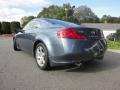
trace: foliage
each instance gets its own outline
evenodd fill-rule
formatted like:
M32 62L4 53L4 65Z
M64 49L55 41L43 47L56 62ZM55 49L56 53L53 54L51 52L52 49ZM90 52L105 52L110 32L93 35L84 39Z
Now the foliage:
M120 17L113 17L109 15L103 15L103 16L102 18L98 18L98 17L89 7L85 6L80 6L76 8L74 7L76 6L72 6L68 3L69 4L63 4L63 6L52 5L47 8L43 8L43 10L39 13L37 17L40 18L40 17L49 18L53 18L63 20L69 21L73 20L72 22L75 22L74 20L78 20L76 22L82 23L120 23ZM70 18L72 19L69 19Z
M71 6L71 4L69 3L65 4L63 4L63 6L52 5L46 8L42 8L44 9L40 12L39 13L37 16L39 18L50 18L63 20L72 22L76 23L80 23L78 24L83 23L120 23L120 17L113 17L109 15L103 15L103 17L102 18L98 18L98 17L89 7L85 6L80 6L76 8L75 6ZM34 18L36 17L32 16L29 16L27 17L23 17L21 20L22 27L24 27L28 22Z
M10 26L10 22L2 22L1 29L1 33L4 34L10 34L11 32Z
M118 29L115 34L116 41L112 41L108 40L108 48L115 49L120 49L120 29Z
M100 22L99 19L94 13L91 9L86 6L81 6L77 8L76 8L74 12L74 16L78 19L78 21L82 23L87 23L85 22L89 23L93 23Z
M13 21L13 23L12 21L10 25L11 29L12 34L13 33L17 32L17 30L21 28L20 25L20 23L15 21Z
M80 25L80 23L75 17L71 16L70 17L66 17L68 18L64 17L61 19L65 21L73 22L77 24L79 23Z
M73 8L75 7L72 7L69 3L67 4L63 4L63 6L62 7L54 5L47 7L49 8L44 8L38 15L37 17L40 18L40 17L47 18L51 18L63 20L73 22L78 23L78 21L73 15L73 11L74 13Z
M26 16L22 18L21 21L21 26L23 27L30 21L36 17L32 16L27 16L29 17Z
M63 15L64 17L65 15L65 13L63 8L53 5L47 8L45 8L42 10L43 11L39 13L37 17L40 18L38 17L50 18L61 19Z
M120 17L113 17L109 15L103 15L102 19L101 17L101 22L104 23L120 23Z
M119 41L120 41L120 30L119 28L116 32L116 40Z
M108 48L115 49L119 49L120 51L120 42L112 41L108 41Z

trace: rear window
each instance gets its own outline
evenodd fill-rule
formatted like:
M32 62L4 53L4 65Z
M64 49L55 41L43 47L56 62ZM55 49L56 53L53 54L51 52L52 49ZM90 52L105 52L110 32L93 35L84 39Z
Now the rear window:
M46 21L50 24L52 25L50 26L61 27L79 27L81 26L73 23L72 23L59 20L53 19L45 19L45 21Z

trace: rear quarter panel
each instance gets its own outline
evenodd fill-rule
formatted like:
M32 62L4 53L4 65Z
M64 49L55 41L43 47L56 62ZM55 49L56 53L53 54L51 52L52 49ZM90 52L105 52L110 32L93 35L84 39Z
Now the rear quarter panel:
M64 52L64 51L61 40L57 37L57 33L58 29L44 29L46 30L41 30L43 31L39 32L40 31L36 32L37 34L35 38L35 42L34 43L39 40L43 42L46 46L48 50L49 56L57 56Z

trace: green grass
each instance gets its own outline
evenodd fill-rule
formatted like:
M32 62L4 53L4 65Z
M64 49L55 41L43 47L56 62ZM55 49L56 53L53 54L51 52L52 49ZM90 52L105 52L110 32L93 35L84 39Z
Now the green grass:
M120 42L114 41L110 41L106 42L108 43L108 48L113 49L115 49L120 50Z

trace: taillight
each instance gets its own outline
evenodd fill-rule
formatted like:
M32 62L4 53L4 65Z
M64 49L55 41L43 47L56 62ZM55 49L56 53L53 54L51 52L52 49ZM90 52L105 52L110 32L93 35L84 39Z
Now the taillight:
M76 31L76 29L72 28L65 28L67 29L63 29L57 32L57 36L60 38L62 38L75 39L86 40L87 38L87 36L83 34Z

